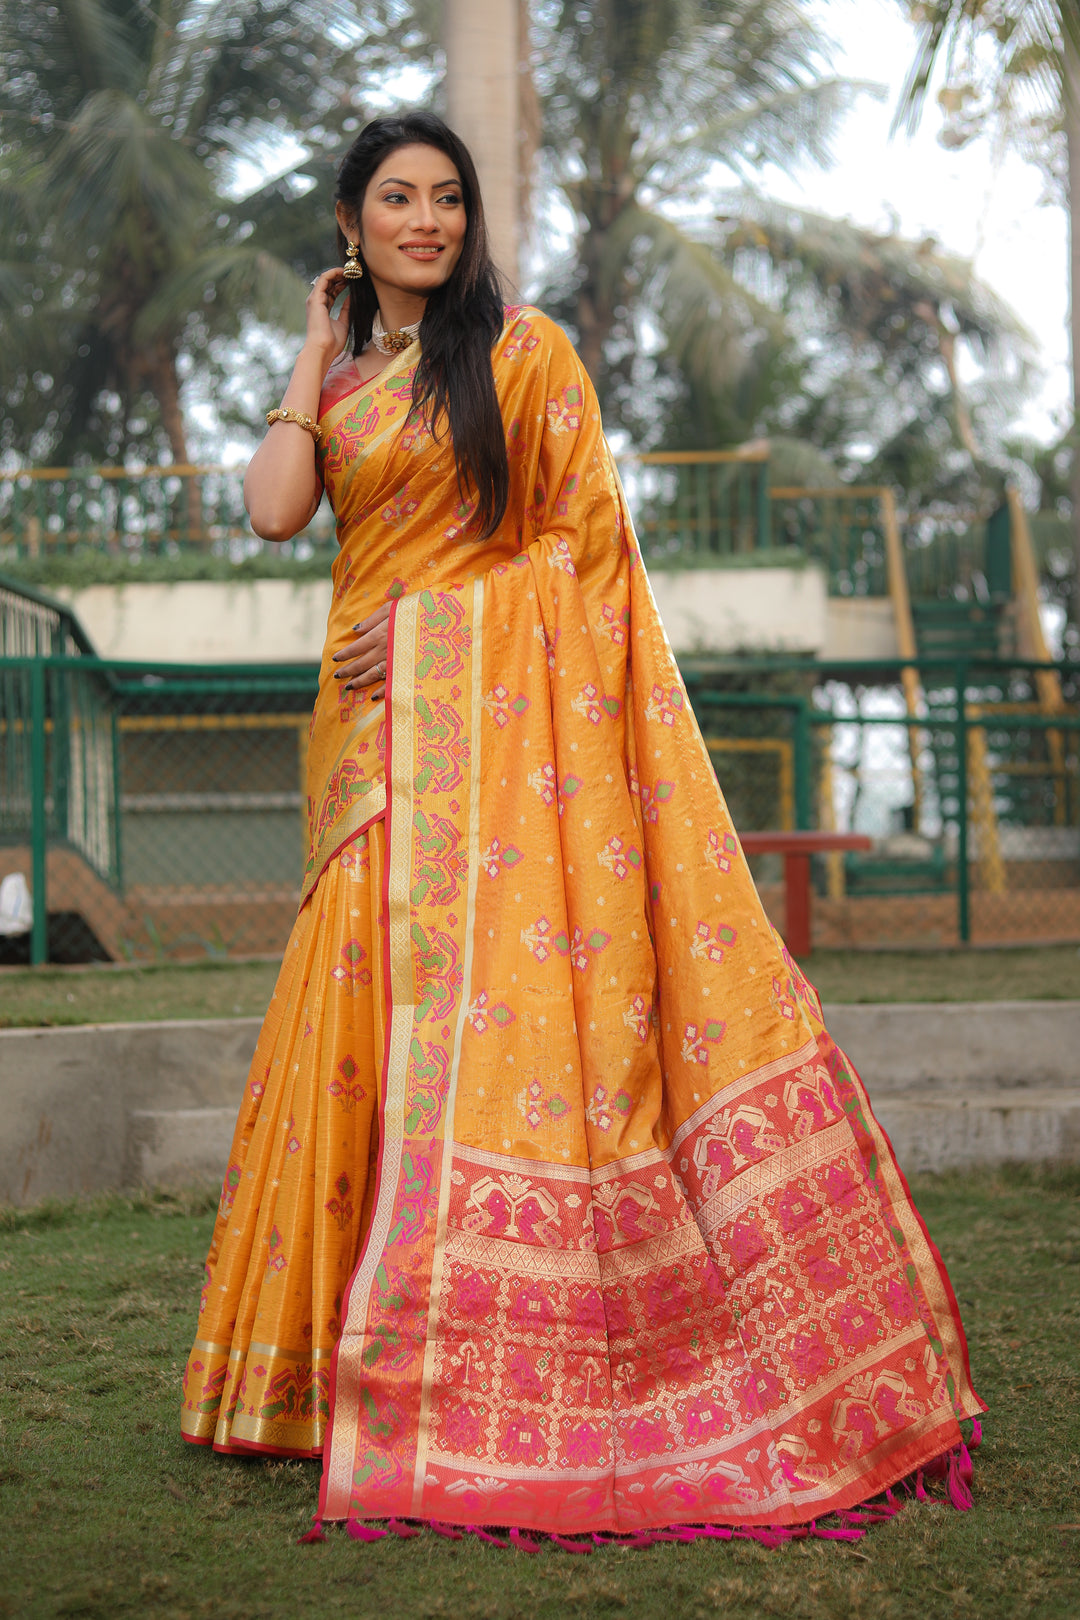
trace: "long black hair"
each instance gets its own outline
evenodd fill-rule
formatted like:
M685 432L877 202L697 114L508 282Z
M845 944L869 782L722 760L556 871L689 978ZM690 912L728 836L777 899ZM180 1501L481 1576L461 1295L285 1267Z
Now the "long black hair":
M453 443L459 491L464 501L475 491L474 522L482 540L496 531L505 513L509 488L509 472L504 430L495 389L491 351L503 328L505 316L498 274L491 260L477 174L467 147L440 118L423 110L376 118L367 124L343 158L338 171L336 197L359 223L367 188L378 167L391 152L405 145L424 144L444 152L460 174L467 225L461 254L447 281L428 296L420 328L422 351L413 386L413 409L424 414L434 434L444 413ZM350 335L354 356L369 342L379 302L369 275L350 283ZM338 227L338 248L343 257L347 239Z

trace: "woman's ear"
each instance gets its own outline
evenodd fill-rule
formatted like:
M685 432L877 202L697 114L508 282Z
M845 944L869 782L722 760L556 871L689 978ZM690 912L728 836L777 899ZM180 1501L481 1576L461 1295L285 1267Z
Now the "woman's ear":
M348 238L351 231L356 231L356 221L352 210L348 208L344 202L339 200L335 206L335 214L338 225L344 235Z

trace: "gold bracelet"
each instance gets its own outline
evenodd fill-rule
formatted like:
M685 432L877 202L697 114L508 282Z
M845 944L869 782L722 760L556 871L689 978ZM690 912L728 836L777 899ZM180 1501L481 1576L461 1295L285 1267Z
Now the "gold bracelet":
M321 441L321 430L316 422L311 416L289 408L278 408L267 412L266 419L268 426L277 421L296 424L310 433L317 445Z

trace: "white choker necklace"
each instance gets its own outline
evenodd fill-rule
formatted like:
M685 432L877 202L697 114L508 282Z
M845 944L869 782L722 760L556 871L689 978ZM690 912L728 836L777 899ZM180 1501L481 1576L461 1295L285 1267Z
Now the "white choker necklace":
M376 311L372 328L372 344L382 355L391 356L404 352L417 338L421 322L417 322L394 331L386 331L380 311Z

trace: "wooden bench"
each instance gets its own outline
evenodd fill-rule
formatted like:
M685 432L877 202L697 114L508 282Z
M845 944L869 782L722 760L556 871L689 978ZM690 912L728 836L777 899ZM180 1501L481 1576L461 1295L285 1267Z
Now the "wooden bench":
M740 834L741 845L747 855L775 853L784 855L785 866L785 942L793 955L800 958L812 950L810 860L811 854L872 849L872 841L869 836L850 833L811 831L759 831Z

